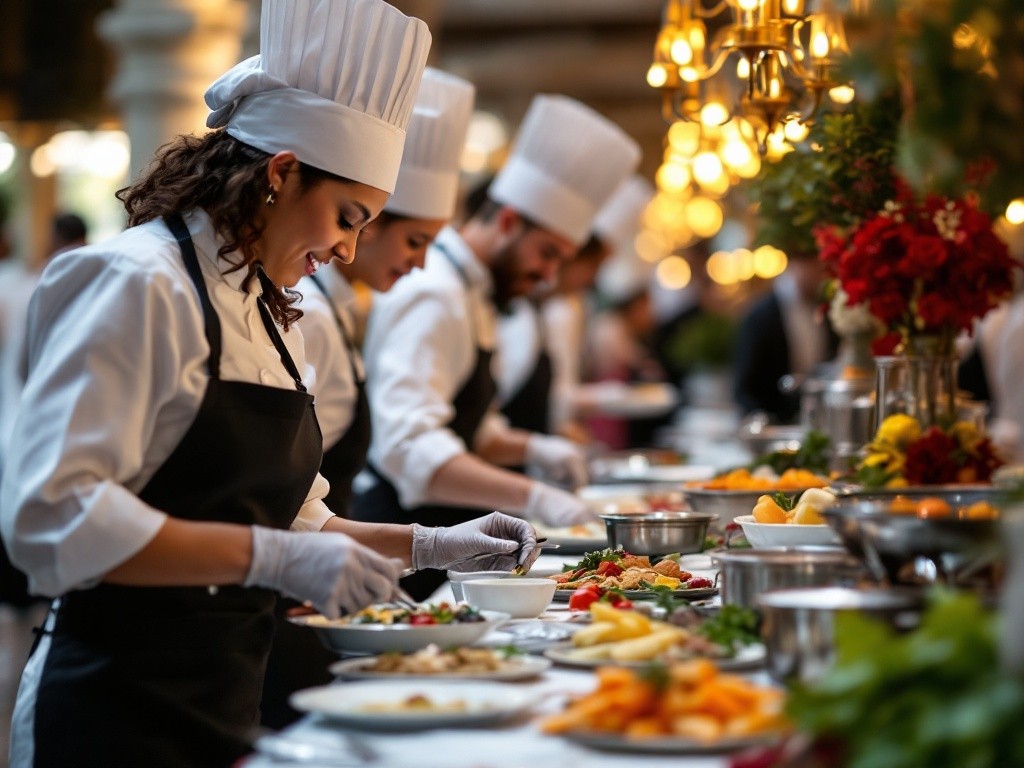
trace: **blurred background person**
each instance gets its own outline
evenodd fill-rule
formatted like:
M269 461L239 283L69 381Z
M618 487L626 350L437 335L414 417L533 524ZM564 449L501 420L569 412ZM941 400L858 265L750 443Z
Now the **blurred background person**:
M821 310L823 284L826 278L825 268L815 255L791 255L785 271L773 280L770 290L752 304L740 321L733 360L733 395L741 413L764 412L774 423L793 423L799 412L799 392L783 392L779 385L782 376L793 375L799 381L811 376L819 365L834 358L838 347L838 339Z

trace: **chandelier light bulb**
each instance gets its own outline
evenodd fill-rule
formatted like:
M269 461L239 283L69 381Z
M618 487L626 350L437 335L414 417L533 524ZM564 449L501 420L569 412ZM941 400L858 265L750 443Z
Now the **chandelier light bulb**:
M701 108L700 117L701 122L706 126L719 126L725 123L729 118L729 113L727 107L719 101L710 101Z
M761 0L737 0L737 4L741 11L752 12L758 9L761 4Z
M693 159L693 176L699 184L710 186L713 185L718 178L723 175L724 170L720 158L713 152L702 152Z
M685 37L679 35L672 43L670 50L670 55L673 61L679 65L689 65L693 60L693 51L689 42Z
M830 43L828 35L823 31L818 31L812 37L810 45L811 56L818 59L823 59L827 58L830 50Z
M666 68L661 64L655 63L650 66L647 73L647 81L650 86L656 88L660 88L666 84L668 75Z
M803 0L783 0L782 6L784 13L790 16L797 16L802 15L803 9Z
M656 173L656 184L659 189L670 194L676 194L680 192L688 186L690 182L690 171L685 165L669 162L662 165Z
M1017 226L1024 224L1024 198L1016 198L1009 203L1005 213L1005 217L1010 224Z
M741 138L737 137L726 142L723 146L721 151L722 159L729 167L737 170L742 168L748 164L753 153L747 143Z
M737 61L736 72L737 78L741 80L747 80L750 75L750 62L745 56L741 56Z
M832 101L837 104L844 105L851 103L855 97L855 92L854 88L848 85L840 85L829 90L829 96Z
M792 143L798 143L806 139L809 133L809 127L803 123L796 119L791 119L786 122L783 129L786 140Z

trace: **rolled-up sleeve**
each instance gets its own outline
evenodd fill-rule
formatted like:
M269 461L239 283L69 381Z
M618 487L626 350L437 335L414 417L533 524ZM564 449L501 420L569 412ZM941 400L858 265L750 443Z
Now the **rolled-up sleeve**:
M318 473L297 516L290 525L290 530L305 532L321 530L328 520L336 515L329 509L323 500L329 492L330 486L328 481Z
M427 490L436 471L453 458L467 451L467 446L448 426L454 415L453 401L473 362L475 350L461 295L456 293L408 291L394 297L388 296L371 319L365 355L373 426L373 440L370 456L372 462L395 486L403 506L412 507L429 501Z
M176 341L181 324L202 322L180 285L138 269L121 268L121 262L75 251L50 266L30 304L28 337L29 373L14 428L0 495L2 532L13 563L27 572L32 593L54 596L90 585L143 548L160 530L167 515L145 504L127 484L147 471L144 456L159 427L167 426L163 439L175 444L190 424L189 404L176 417L171 403L179 384L183 362Z

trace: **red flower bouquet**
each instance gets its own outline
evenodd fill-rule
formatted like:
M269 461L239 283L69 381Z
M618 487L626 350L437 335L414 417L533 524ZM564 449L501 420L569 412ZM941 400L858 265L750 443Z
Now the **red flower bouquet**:
M887 202L883 210L865 219L847 234L828 228L816 232L822 259L830 268L851 304L865 302L872 312L888 329L900 332L905 339L913 335L939 335L949 344L959 330L971 330L974 320L986 314L1012 292L1012 270L1021 265L1010 256L1006 244L993 232L992 221L969 197L952 199L933 194L918 202L905 185L900 185L896 200Z

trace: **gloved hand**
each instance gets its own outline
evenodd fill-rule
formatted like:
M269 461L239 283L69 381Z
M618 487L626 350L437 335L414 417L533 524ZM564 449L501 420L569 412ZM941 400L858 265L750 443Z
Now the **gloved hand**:
M429 528L413 523L413 539L412 560L414 569L433 568L467 571L499 570L510 571L519 566L529 569L539 554L536 544L536 533L531 525L514 517L495 512L489 515L450 527ZM493 553L492 557L473 557L485 553Z
M533 481L526 506L522 513L523 518L538 521L552 527L565 527L595 521L597 517L587 504L574 495L548 485L539 481Z
M342 533L297 532L252 526L253 546L252 561L244 585L273 589L288 597L310 602L328 618L338 618L340 608L355 611L374 603L392 598L403 564L401 560L386 558Z
M564 438L533 433L526 442L524 461L529 474L538 476L556 483L565 484L574 489L587 483L589 476L586 459L579 446Z

